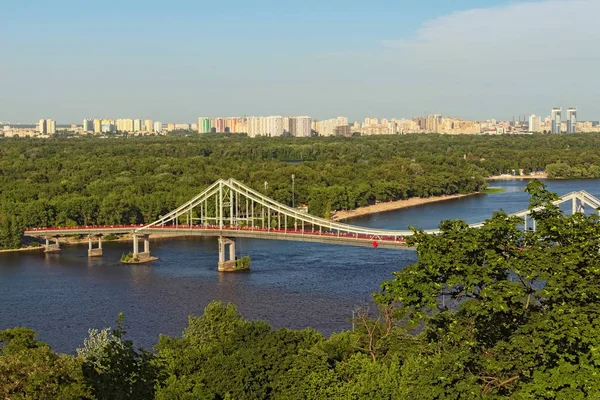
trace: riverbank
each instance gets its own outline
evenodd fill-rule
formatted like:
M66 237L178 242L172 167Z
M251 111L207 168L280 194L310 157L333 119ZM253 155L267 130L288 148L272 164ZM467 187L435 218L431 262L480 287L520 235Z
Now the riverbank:
M518 180L541 179L548 179L548 175L544 172L545 173L537 173L534 175L512 175L506 174L488 177L484 179L487 181L497 181Z
M42 246L38 247L29 247L16 249L12 249L0 250L0 253L19 252L32 251L39 251L44 250L44 247Z
M426 198L412 198L408 199L382 203L358 208L353 210L344 210L336 212L331 219L334 221L340 221L373 214L397 210L432 203L457 199L470 196L482 194L483 193L473 193L469 194L448 195L442 196L434 196Z

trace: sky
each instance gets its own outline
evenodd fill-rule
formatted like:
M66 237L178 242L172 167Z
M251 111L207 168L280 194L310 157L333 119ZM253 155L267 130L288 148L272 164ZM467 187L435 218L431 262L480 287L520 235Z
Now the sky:
M467 119L505 119L532 114L547 116L552 107L578 107L578 119L599 120L600 56L596 46L600 41L600 0L543 0L521 1L491 0L360 0L278 0L162 1L0 0L0 120L25 123L51 117L59 123L80 123L83 118L149 118L166 122L195 122L198 116L306 115L319 119L347 116L352 121L367 117L392 118L420 116L435 113Z

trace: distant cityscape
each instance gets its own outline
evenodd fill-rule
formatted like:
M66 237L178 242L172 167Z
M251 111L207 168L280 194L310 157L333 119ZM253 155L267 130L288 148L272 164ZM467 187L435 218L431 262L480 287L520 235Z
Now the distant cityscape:
M7 137L48 137L61 133L76 135L100 135L115 134L144 135L164 135L176 132L182 132L246 134L250 137L269 137L286 136L301 137L324 136L381 135L410 134L415 133L464 134L504 134L600 132L600 124L596 121L577 121L577 108L567 108L566 113L566 120L563 120L562 108L552 108L549 116L543 118L534 114L509 121L499 121L492 119L482 121L464 120L454 117L444 117L439 114L432 114L426 117L391 119L368 118L350 123L346 116L323 120L315 120L308 116L222 117L199 117L196 123L164 123L150 119L84 119L81 125L77 124L57 126L56 121L52 119L40 119L37 124L23 125L0 121L1 130L0 135Z

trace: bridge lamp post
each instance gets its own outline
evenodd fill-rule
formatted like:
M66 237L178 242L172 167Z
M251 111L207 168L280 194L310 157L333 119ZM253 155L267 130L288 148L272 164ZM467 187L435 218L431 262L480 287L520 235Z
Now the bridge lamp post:
M267 194L268 190L268 183L266 180L264 183L265 195Z
M295 175L293 174L291 175L292 185L292 207L295 208L295 194L294 185Z

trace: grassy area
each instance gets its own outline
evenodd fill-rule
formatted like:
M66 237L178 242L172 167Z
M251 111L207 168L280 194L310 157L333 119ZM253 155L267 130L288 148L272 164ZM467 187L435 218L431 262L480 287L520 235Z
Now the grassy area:
M493 194L504 193L505 191L505 189L504 188L496 187L488 187L482 191L482 193L487 194Z

